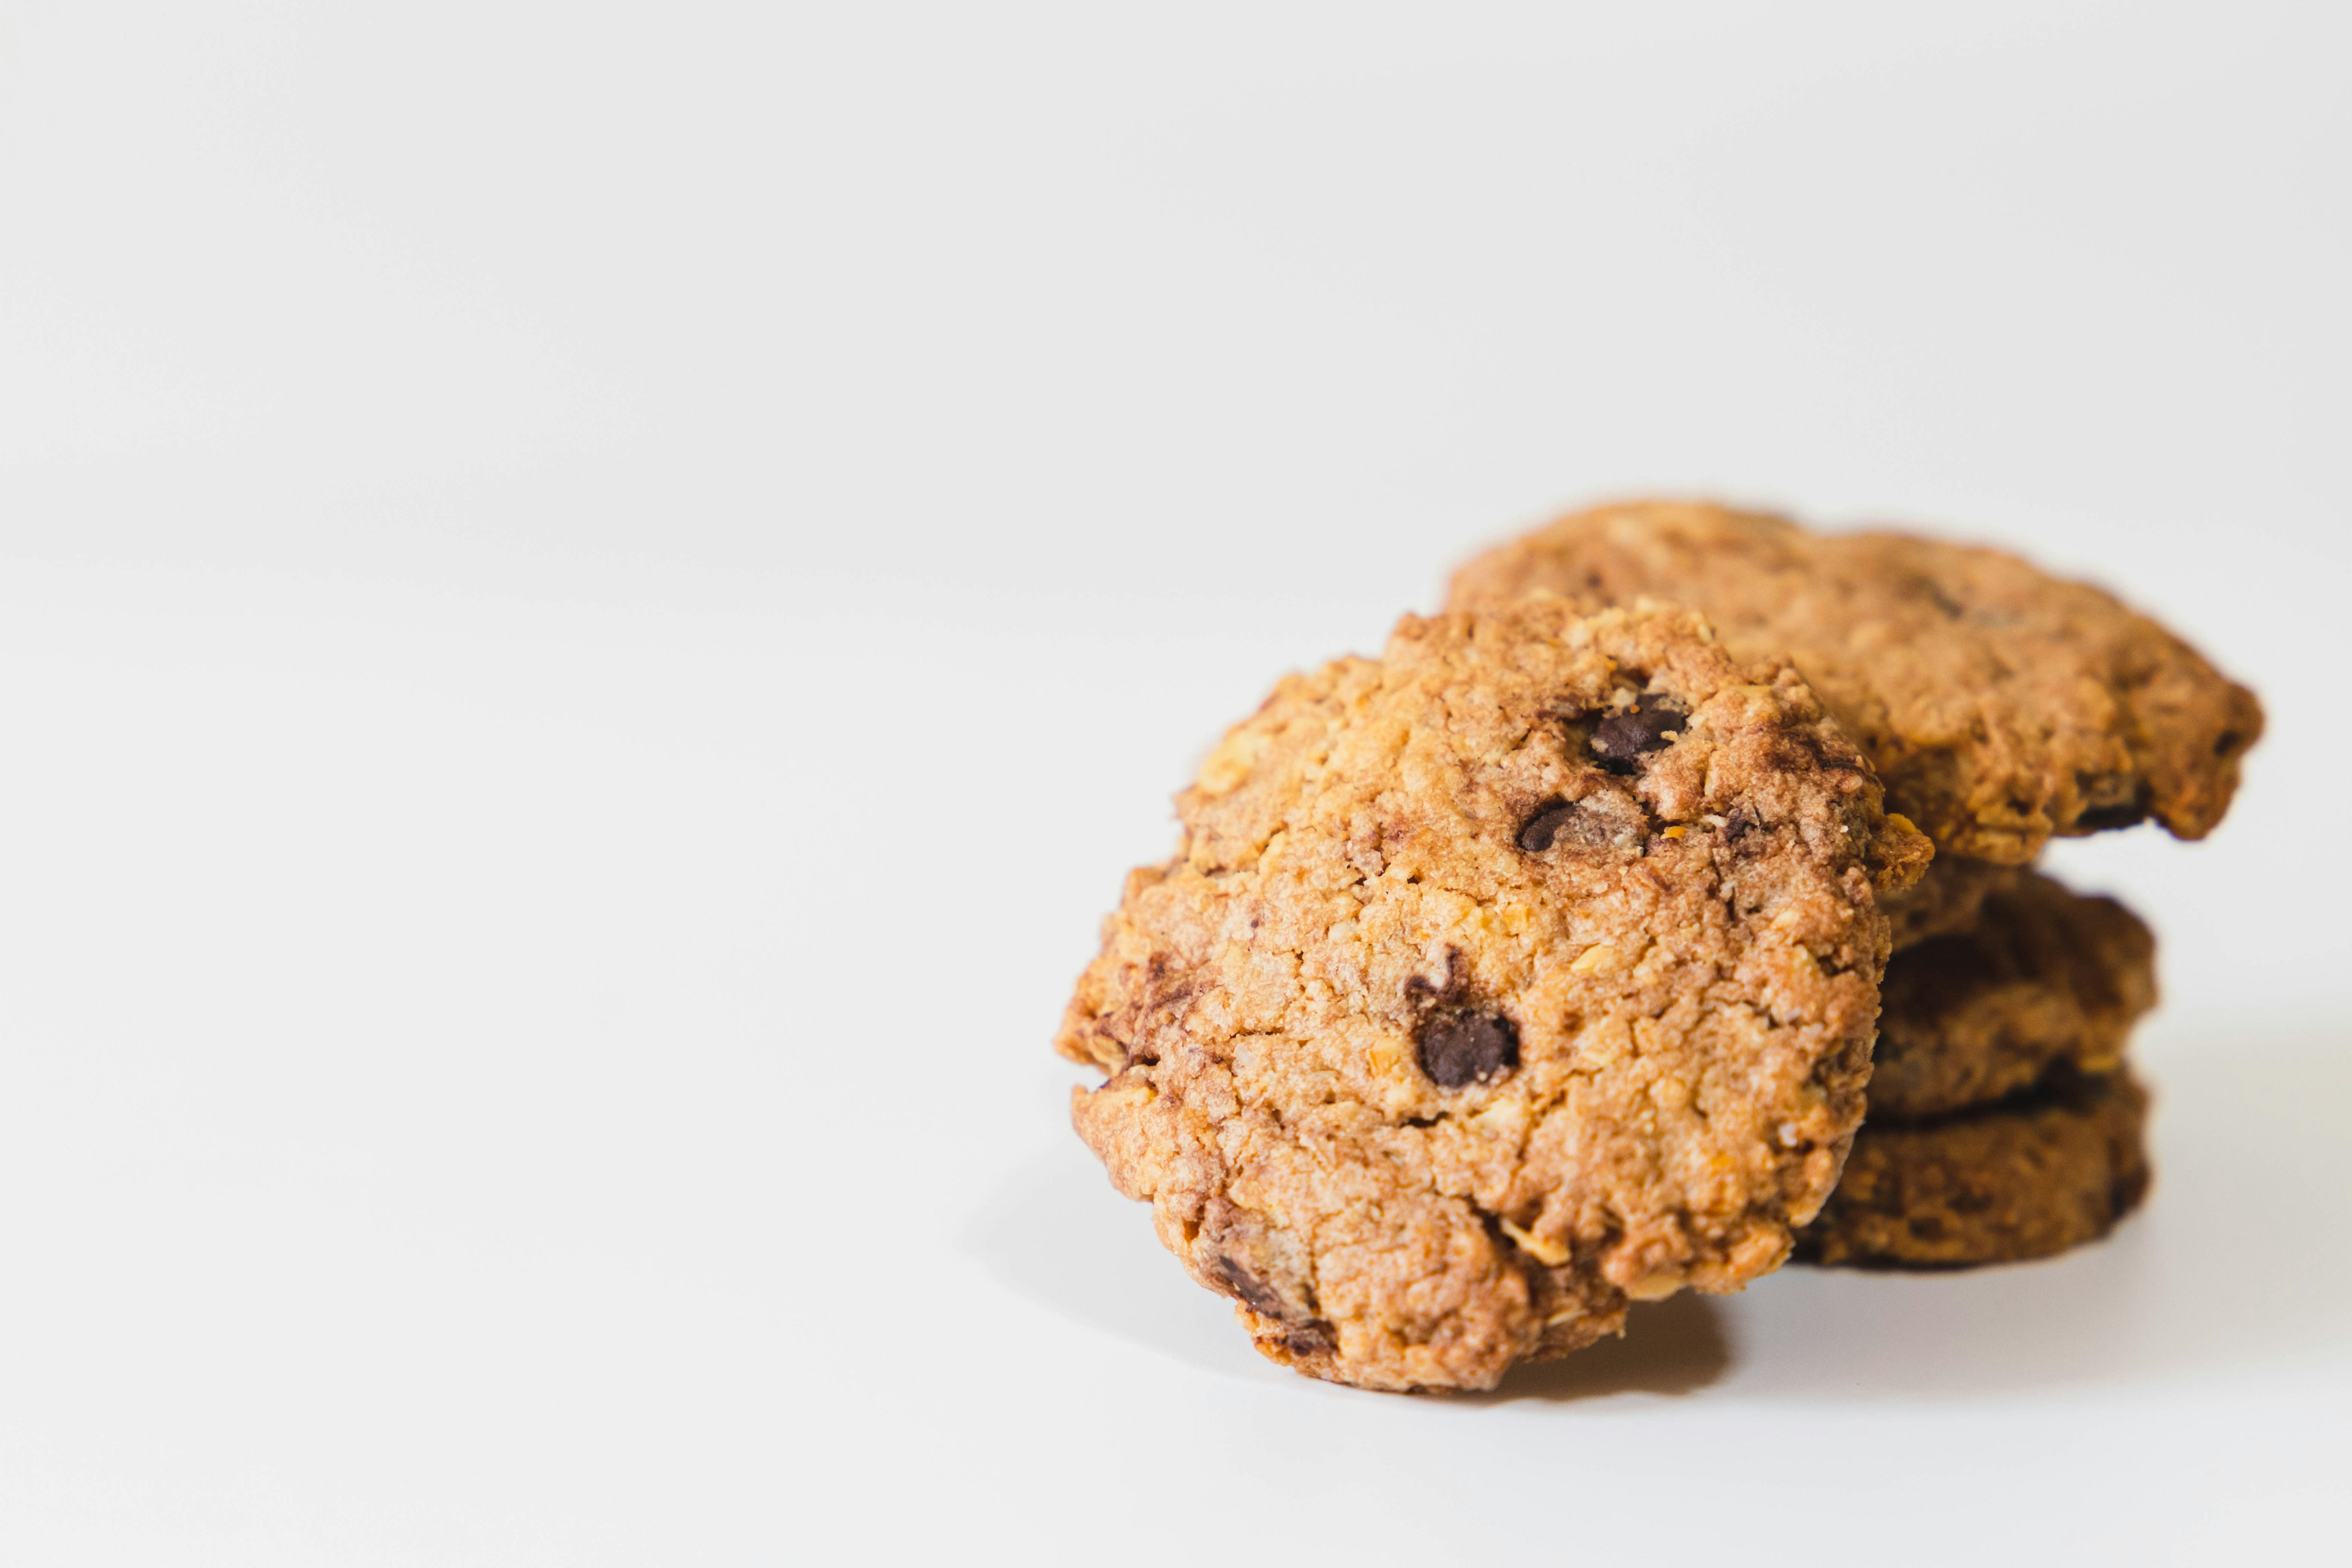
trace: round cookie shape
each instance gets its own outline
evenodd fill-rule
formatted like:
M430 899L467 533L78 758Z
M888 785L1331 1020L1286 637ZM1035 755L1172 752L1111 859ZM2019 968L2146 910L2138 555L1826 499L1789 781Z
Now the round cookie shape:
M1888 933L1880 892L1915 881L1931 850L1918 832L1885 815L1874 774L1791 669L1736 666L1697 616L1652 605L1582 616L1556 600L1485 616L1406 616L1380 659L1349 658L1283 681L1258 712L1225 735L1178 802L1183 838L1171 862L1136 870L1067 1010L1056 1047L1108 1077L1073 1094L1073 1122L1125 1194L1151 1203L1159 1237L1199 1283L1229 1295L1260 1351L1308 1374L1379 1389L1490 1388L1517 1359L1567 1352L1621 1328L1627 1301L1680 1289L1731 1290L1777 1266L1832 1189L1861 1113Z
M1856 1140L1843 1180L1824 1211L1798 1238L1799 1259L1831 1266L1916 1268L1962 1268L2047 1257L2101 1237L2142 1202L2151 1179L2143 1137L2147 1095L2127 1072L2095 1078L2066 1075L2026 1097L1920 1123L1867 1123Z
M1708 616L1735 658L1790 658L1884 779L1889 807L1914 819L1947 854L2011 864L2029 863L2053 834L2079 835L2155 818L2181 838L2201 838L2221 820L2236 785L2242 759L2263 729L2258 701L2163 627L2094 586L2057 579L2004 552L1895 533L1814 534L1782 518L1692 503L1649 501L1603 507L1568 517L1473 559L1454 576L1449 608L1483 609L1547 590L1589 604L1624 603L1644 594L1682 602Z
M2119 1067L2130 1029L2157 1002L2154 938L2144 923L2113 899L2077 895L2045 875L2019 870L2005 886L1985 892L1970 929L1933 938L1895 953L1887 967L1869 1102L1872 1119L1929 1117L1999 1099L2041 1080L2056 1066L2095 1075Z

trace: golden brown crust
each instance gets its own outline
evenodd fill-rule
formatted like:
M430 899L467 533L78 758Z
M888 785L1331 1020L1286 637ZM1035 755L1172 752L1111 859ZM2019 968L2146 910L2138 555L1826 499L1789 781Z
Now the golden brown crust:
M2111 1071L2120 1065L2129 1030L2157 1002L2153 935L2138 919L2111 899L2078 895L2038 872L2017 871L2002 885L1984 890L1974 924L1897 952L1888 966L1869 1100L1873 1117L1924 1118L1996 1100L2035 1083L2060 1063L2089 1074Z
M1876 780L1791 670L1737 667L1696 616L1648 607L1580 617L1555 600L1484 616L1406 617L1381 660L1347 659L1286 680L1214 750L1179 802L1184 840L1171 863L1137 870L1071 1003L1056 1046L1110 1076L1074 1097L1074 1122L1125 1194L1151 1203L1160 1237L1200 1283L1230 1295L1261 1351L1313 1375L1389 1389L1491 1386L1514 1360L1570 1350L1620 1329L1626 1302L1681 1288L1729 1290L1777 1265L1832 1188L1860 1112L1888 937L1878 895L1918 876L1926 840L1883 814Z
M2090 1079L2068 1077L2026 1098L1921 1123L1868 1123L1857 1138L1842 1183L1822 1215L1800 1235L1798 1257L1806 1262L1862 1267L1954 1268L2051 1256L2103 1236L2142 1201L2150 1181L2143 1132L2147 1100L2145 1090L2126 1072Z
M1607 506L1569 517L1472 560L1454 578L1449 608L1484 609L1544 590L1597 605L1648 595L1681 601L1708 616L1737 658L1790 658L1885 779L1889 808L1913 817L1945 853L2009 864L2030 863L2051 834L2078 835L2153 817L2184 839L2204 837L2221 818L2263 720L2257 700L2163 628L2094 586L2056 579L2006 553L1893 533L1813 534L1783 519L1702 504L1652 501Z

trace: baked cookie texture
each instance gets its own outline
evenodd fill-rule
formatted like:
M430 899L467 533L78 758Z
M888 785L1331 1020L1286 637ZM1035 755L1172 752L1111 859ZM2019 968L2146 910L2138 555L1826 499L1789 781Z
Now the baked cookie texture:
M2077 895L2045 875L2018 871L2005 886L1986 890L1969 930L1934 937L1896 953L1887 969L1869 1104L1872 1117L1919 1118L1993 1100L2030 1086L2061 1065L2091 1075L2119 1068L2130 1029L2158 1001L2154 936L2136 916L2112 899Z
M1870 1121L1855 1142L1843 1179L1823 1212L1799 1237L1799 1258L1825 1265L1923 1268L1967 1267L2047 1257L2102 1237L2142 1202L2150 1183L2143 1136L2147 1094L2126 1072L2094 1078L2062 1072L2045 1086L2021 1098L1916 1123Z
M1484 614L1404 618L1380 659L1348 658L1287 679L1214 749L1178 803L1182 838L1173 859L1135 871L1068 1007L1056 1047L1108 1077L1074 1093L1073 1121L1123 1194L1151 1203L1159 1237L1201 1285L1227 1294L1261 1352L1307 1374L1378 1389L1490 1388L1517 1359L1564 1352L1622 1329L1626 1304L1688 1288L1727 1292L1779 1266L1833 1187L1861 1115L1889 929L1879 898L1916 879L1931 850L1916 828L1885 813L1877 778L1790 666L1736 662L1698 616L1649 605L1582 616L1552 598Z
M2181 838L2201 838L2221 820L2237 784L2241 761L2263 728L2257 700L2161 626L2094 586L2056 579L2006 553L1895 533L1814 534L1782 518L1696 503L1642 501L1581 511L1473 559L1454 577L1448 608L1482 610L1546 590L1595 605L1654 595L1708 615L1736 659L1790 658L1878 771L1891 808L1914 819L1945 853L2007 864L2029 863L2053 834L2078 835L2155 818Z

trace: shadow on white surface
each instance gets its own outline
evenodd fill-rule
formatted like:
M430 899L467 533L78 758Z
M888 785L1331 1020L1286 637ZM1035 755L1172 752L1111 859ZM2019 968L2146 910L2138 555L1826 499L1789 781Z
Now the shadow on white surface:
M2219 1034L2173 1026L2142 1053L2155 1093L2155 1186L2147 1205L2105 1242L2042 1262L1954 1273L1883 1274L1789 1268L1724 1304L1742 1394L1818 1397L1967 1396L2090 1384L2144 1384L2221 1375L2263 1364L2352 1353L2352 1262L2347 1262L2352 1179L2341 1106L2352 1101L2352 1051L2341 1031Z
M1532 1405L1630 1393L1808 1401L1971 1397L2096 1384L2147 1384L2226 1374L2261 1365L2352 1353L2352 1169L2340 1107L2352 1101L2352 1045L2333 1033L2248 1035L2231 1040L2174 1027L2144 1054L2156 1095L2156 1186L2147 1207L2105 1241L2044 1262L1966 1271L1904 1274L1790 1268L1731 1299L1681 1298L1634 1310L1627 1335L1557 1362L1521 1368L1485 1400ZM1001 1283L1070 1319L1205 1370L1261 1380L1284 1377L1252 1353L1223 1300L1192 1286L1158 1246L1143 1207L1120 1198L1076 1143L1023 1169L984 1199L966 1226L965 1247Z
M1075 1139L1071 1150L1038 1160L1006 1181L980 1205L966 1226L965 1247L1002 1284L1067 1318L1211 1372L1282 1383L1292 1376L1259 1358L1234 1321L1231 1303L1193 1285L1156 1241L1147 1207L1120 1197ZM1627 1338L1602 1342L1570 1357L1520 1368L1484 1401L1574 1400L1623 1393L1685 1394L1718 1378L1730 1361L1716 1303L1687 1296L1634 1309Z
M988 1194L966 1223L963 1245L1001 1283L1066 1318L1212 1373L1262 1379L1292 1376L1259 1358L1234 1318L1231 1303L1194 1285L1155 1238L1149 1206L1123 1198L1073 1133L1067 1147L1023 1167Z
M1660 1302L1634 1305L1629 1312L1626 1333L1556 1360L1523 1364L1512 1370L1494 1392L1461 1396L1466 1403L1570 1402L1621 1394L1689 1394L1717 1382L1731 1365L1731 1350L1716 1301L1687 1292Z

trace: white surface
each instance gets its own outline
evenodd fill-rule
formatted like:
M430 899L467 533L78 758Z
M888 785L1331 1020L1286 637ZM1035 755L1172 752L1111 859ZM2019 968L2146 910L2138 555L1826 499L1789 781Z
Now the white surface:
M2072 5L1439 11L962 8L107 5L0 10L0 1560L15 1563L442 1563L1546 1560L2311 1560L2337 1553L2352 1356L2343 677L2352 132L2338 9ZM2154 1203L2110 1243L2046 1265L1928 1280L1783 1273L1736 1299L1645 1309L1633 1335L1480 1401L1393 1400L1313 1385L1260 1363L1074 1144L1046 1037L1125 867L1165 851L1168 795L1278 670L1377 641L1464 551L1564 502L1653 487L1727 491L1839 521L1889 517L2003 538L2160 610L2263 692L2273 721L2230 825L2201 847L2141 832L2063 848L2070 877L2122 890L2161 928L2169 1002L2141 1046L2162 1095Z

